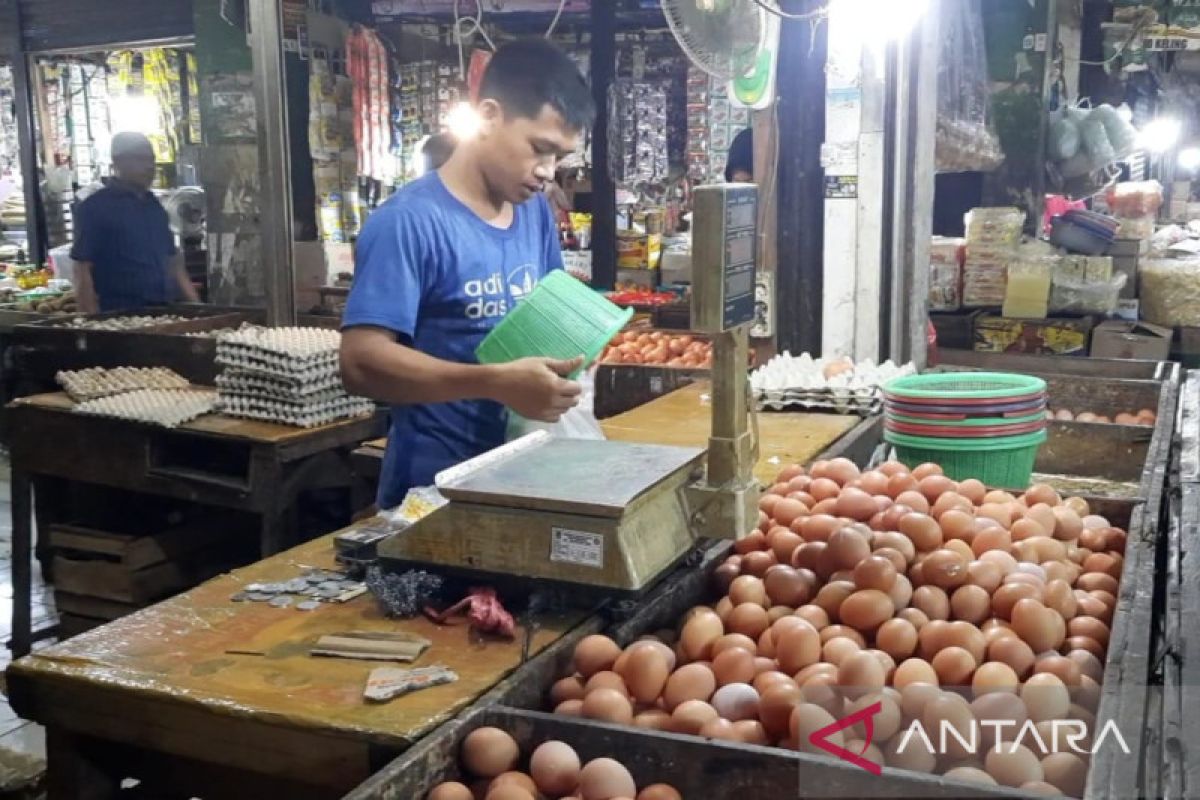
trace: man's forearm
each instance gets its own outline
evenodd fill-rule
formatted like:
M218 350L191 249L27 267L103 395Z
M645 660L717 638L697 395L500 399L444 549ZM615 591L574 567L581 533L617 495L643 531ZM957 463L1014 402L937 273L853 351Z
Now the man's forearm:
M495 385L500 371L496 367L444 361L390 341L386 346L374 346L369 356L352 344L343 347L341 363L343 380L348 391L390 404L408 405L450 402L469 399L496 399Z
M73 282L77 306L82 313L90 314L98 312L98 299L95 292L92 277L92 264L88 262L77 262L74 267L74 278Z

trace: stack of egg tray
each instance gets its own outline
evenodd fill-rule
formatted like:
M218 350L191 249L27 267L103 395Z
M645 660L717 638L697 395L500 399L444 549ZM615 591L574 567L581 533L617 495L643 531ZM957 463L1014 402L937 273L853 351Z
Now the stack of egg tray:
M342 387L338 367L340 332L316 328L252 328L224 334L218 338L216 361L224 370L217 380L220 410L227 415L309 428L373 413L375 406L370 400L348 395Z
M174 428L213 411L217 401L217 394L210 390L190 389L144 389L92 399L78 404L74 407L75 413L134 421Z

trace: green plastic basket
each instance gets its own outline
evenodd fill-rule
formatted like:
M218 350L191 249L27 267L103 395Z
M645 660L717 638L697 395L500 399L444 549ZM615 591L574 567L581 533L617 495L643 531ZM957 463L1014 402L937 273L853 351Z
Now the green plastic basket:
M883 432L885 441L895 446L898 459L911 468L923 463L930 462L939 464L947 476L957 481L974 478L991 487L1021 489L1028 487L1040 446L1048 439L1045 430L1024 435L983 439L953 439L915 436L888 431Z
M998 425L1014 425L1035 422L1046 419L1045 412L1040 412L1030 415L1015 417L980 417L957 420L951 419L934 419L913 417L889 412L886 418L899 422L916 425L963 428L986 427Z
M911 398L925 400L990 400L1044 393L1047 387L1044 380L1031 376L1005 373L961 372L957 373L930 373L906 376L892 380L884 388L885 392L898 398Z
M476 350L476 358L483 364L504 363L527 357L570 359L581 355L585 357L584 368L595 361L605 347L628 322L635 312L631 309L622 309L565 272L558 270L552 272L493 329Z

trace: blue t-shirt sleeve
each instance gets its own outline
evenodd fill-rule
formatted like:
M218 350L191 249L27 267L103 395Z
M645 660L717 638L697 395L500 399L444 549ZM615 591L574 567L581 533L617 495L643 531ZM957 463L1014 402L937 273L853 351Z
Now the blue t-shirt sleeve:
M549 203L544 195L538 195L538 201L541 211L545 233L544 256L543 264L545 273L558 269L563 269L564 265L562 254L557 222Z
M423 255L423 237L419 221L400 204L390 208L380 209L370 216L357 242L354 281L343 316L343 328L358 326L376 326L386 328L410 339L414 337L422 299L427 288L429 278Z
M80 262L96 262L99 257L100 244L103 240L100 230L101 222L95 205L85 201L77 206L73 219L75 237L69 255L72 260Z

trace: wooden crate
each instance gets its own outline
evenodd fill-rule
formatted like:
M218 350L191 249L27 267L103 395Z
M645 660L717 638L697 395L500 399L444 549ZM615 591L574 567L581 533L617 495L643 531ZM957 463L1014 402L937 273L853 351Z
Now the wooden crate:
M597 419L606 419L636 408L671 392L700 380L708 380L711 370L647 365L602 364L597 368L594 380L595 393L594 412Z
M649 731L497 706L478 708L440 728L350 794L344 800L421 800L441 781L465 779L457 759L464 736L479 727L494 726L511 733L522 750L522 767L527 767L529 753L546 740L564 741L577 751L583 762L606 756L618 760L628 768L639 789L660 781L674 786L686 798L714 800L744 796L775 800L828 797L951 798L1024 797L1013 791L943 781L936 778L888 769L880 777L836 760L789 751L728 742L714 742L695 737Z

